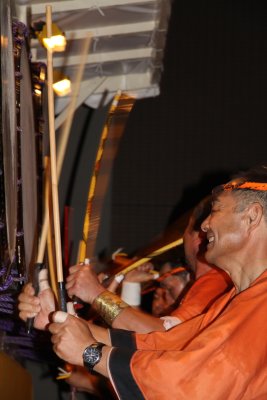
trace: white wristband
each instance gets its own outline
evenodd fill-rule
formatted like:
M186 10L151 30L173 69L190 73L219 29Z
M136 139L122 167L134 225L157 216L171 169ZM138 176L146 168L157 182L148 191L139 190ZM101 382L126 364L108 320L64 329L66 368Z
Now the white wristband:
M125 277L125 275L123 274L118 274L120 275L116 275L115 278L114 278L117 283L121 283Z
M181 323L181 319L180 321L179 318L172 316L164 316L159 318L164 321L163 324L163 325L166 331L177 325Z
M141 284L137 282L133 282L123 281L122 286L121 298L124 301L128 304L132 306L139 306L141 303Z

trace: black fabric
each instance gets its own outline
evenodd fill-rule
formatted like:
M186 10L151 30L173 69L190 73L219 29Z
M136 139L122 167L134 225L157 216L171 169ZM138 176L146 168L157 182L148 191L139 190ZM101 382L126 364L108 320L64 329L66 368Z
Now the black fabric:
M136 344L135 337L133 332L121 329L110 329L110 335L112 346L115 347L124 348L132 350L136 350Z
M130 368L130 364L131 358L134 354L134 350L123 348L124 349L114 348L111 353L109 363L110 375L111 373L113 383L119 395L120 400L144 400L144 396L143 396L132 375Z

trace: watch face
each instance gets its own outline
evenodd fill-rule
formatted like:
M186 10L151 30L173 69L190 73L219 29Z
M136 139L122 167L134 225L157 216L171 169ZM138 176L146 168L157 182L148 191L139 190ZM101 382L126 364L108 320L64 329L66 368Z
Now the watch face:
M87 347L84 352L84 362L91 364L92 366L94 365L100 360L101 352L98 348L92 347Z
M101 343L93 343L93 344L87 347L84 351L83 356L84 365L92 374L94 366L100 361L102 354L102 347L105 345Z

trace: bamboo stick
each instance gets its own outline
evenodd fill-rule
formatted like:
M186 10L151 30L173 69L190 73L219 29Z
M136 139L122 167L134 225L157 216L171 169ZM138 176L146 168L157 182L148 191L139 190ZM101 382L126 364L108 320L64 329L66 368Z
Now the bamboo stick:
M64 297L62 292L63 278L62 251L61 246L60 223L58 191L57 167L56 162L56 143L54 121L54 105L53 82L53 51L48 47L47 50L47 70L48 80L48 108L49 130L50 154L51 176L52 205L53 211L53 223L55 239L55 247L56 263L57 279L59 287L60 308L64 311L66 311L66 307ZM46 5L46 16L47 36L49 39L52 35L52 9L51 5Z
M163 246L144 257L138 260L133 262L133 263L126 267L114 276L125 275L129 272L135 269L139 266L149 261L153 258L158 256L169 250L182 244L183 244L183 238L180 238L168 244Z

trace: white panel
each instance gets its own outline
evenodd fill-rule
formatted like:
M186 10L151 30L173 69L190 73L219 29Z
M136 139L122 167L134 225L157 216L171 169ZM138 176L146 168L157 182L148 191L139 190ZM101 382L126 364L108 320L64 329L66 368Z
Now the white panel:
M92 81L98 78L105 80L108 84L108 90L116 92L120 87L124 90L136 89L139 97L143 94L146 98L149 93L153 96L159 93L159 83L162 67L162 61L170 10L171 0L61 0L49 2L45 0L16 0L19 17L25 19L31 14L31 26L40 21L45 21L45 5L49 3L52 7L52 18L66 34L68 45L64 54L54 52L53 61L54 68L60 69L73 81L82 58L80 55L84 38L91 32L92 40L86 63L79 101L87 98L87 103L92 103L88 98L92 95L88 87L88 97L84 88L88 85L92 88ZM31 46L33 60L46 63L46 52L37 39L31 39ZM56 111L61 110L66 100L56 98ZM94 98L101 95L99 90L94 94ZM104 85L101 90L107 90ZM57 119L59 125L61 120Z
M105 36L118 35L134 33L152 31L155 27L155 21L144 22L131 24L126 23L119 25L104 26L100 27L91 29L87 29L69 30L64 32L67 40L74 40L83 39L88 36L88 32L90 32L94 38ZM30 46L35 47L40 45L38 39L33 39Z
M91 64L102 63L110 61L114 61L134 59L150 58L152 54L153 50L152 48L148 48L144 49L128 50L123 51L104 53L90 54L88 57L87 64ZM53 65L56 69L58 67L78 65L81 59L81 56L72 56L68 57L54 57L53 61ZM44 62L47 60L42 59L38 61Z
M119 6L123 5L151 3L155 3L155 0L133 0L135 1L127 0L76 0L70 1L72 0L67 0L65 1L57 1L43 2L36 3L32 2L31 7L31 11L32 15L44 13L45 8L45 4L51 5L53 12L62 12L82 10L90 8L94 9L99 8Z

